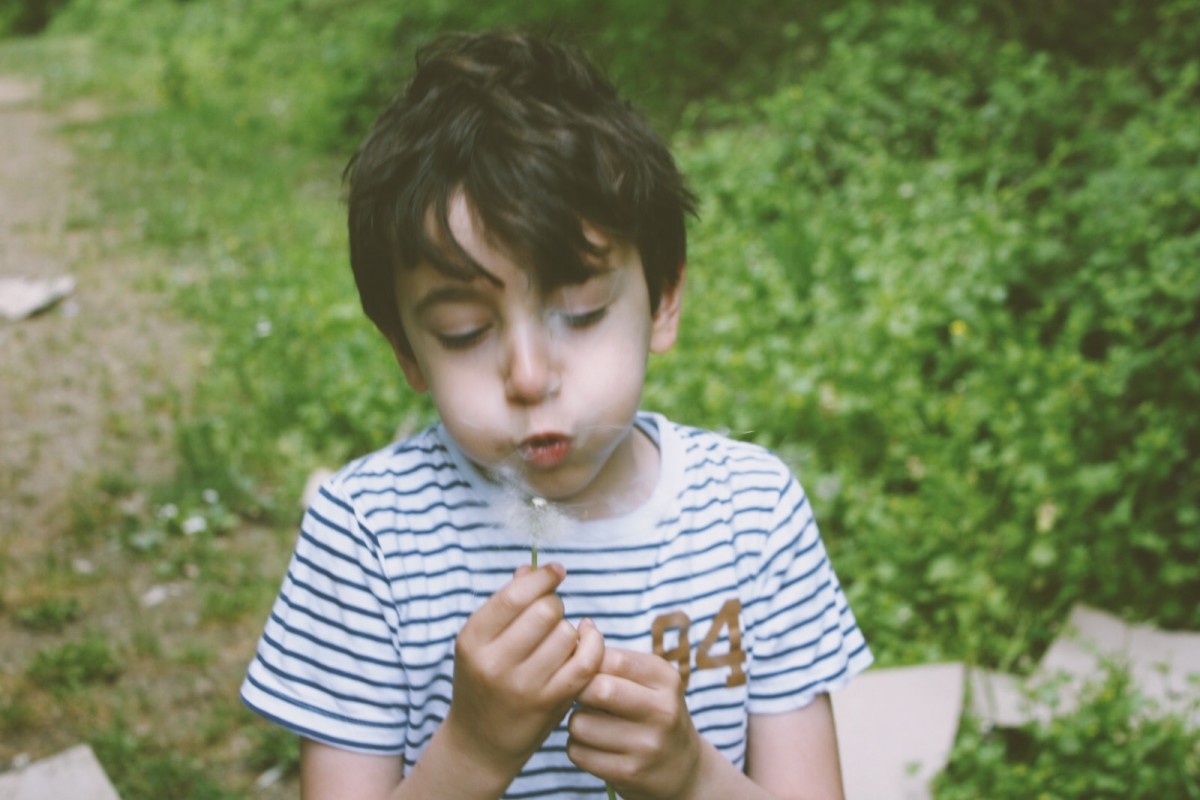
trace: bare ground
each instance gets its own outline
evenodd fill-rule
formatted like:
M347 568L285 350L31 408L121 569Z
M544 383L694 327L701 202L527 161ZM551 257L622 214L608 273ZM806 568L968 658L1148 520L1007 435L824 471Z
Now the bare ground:
M57 123L99 113L87 104L68 109L56 120L38 108L38 85L20 79L0 78L0 130L4 130L4 147L0 165L0 276L37 278L73 275L78 283L75 293L53 310L23 321L0 323L0 496L0 544L13 569L54 544L71 522L67 510L81 486L109 472L123 472L131 479L152 477L170 469L169 416L163 407L147 409L147 401L160 403L182 390L190 379L192 357L184 325L165 314L161 300L145 290L144 266L112 254L121 232L76 228L71 220L89 216L89 200L73 187L74 157L55 135Z
M146 514L145 486L161 485L174 471L172 414L202 367L202 343L197 333L171 314L164 298L151 288L155 263L129 253L130 232L99 228L95 208L76 176L81 167L58 133L61 125L97 118L103 110L86 102L50 114L43 106L36 82L0 74L0 277L40 278L71 274L76 281L75 293L49 311L19 322L0 322L0 771L58 752L102 730L118 729L169 744L223 772L217 779L261 797L285 796L296 787L289 778L264 791L252 788L255 776L243 762L248 745L238 723L220 718L237 715L236 690L262 620L217 628L199 621L196 584L130 557L102 523L122 515ZM63 696L31 684L28 668L39 653L64 642L99 635L120 655L121 674L110 686ZM83 613L63 630L47 633L18 623L20 611L52 598L79 601ZM240 554L276 548L268 531L249 529L237 533ZM143 600L150 588L168 587L167 600L151 606Z

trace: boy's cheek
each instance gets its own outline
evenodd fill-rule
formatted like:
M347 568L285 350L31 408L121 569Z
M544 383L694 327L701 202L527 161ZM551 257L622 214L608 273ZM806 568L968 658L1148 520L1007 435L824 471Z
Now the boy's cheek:
M402 371L408 384L415 392L422 393L429 391L429 385L424 376L424 372L414 359L398 359Z
M391 334L387 338L397 362L401 369L407 382L414 391L420 393L428 391L429 387L423 370L418 363L408 339L401 334Z

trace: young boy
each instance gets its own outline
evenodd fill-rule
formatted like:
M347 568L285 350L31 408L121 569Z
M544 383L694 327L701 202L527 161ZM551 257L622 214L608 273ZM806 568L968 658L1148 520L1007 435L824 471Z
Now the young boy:
M679 324L686 248L685 219L694 204L665 145L597 70L573 49L521 34L489 33L445 38L421 54L413 81L380 118L347 170L351 261L365 311L388 340L409 385L432 396L441 424L348 465L326 483L305 517L295 554L241 693L248 706L302 736L302 785L305 798L393 798L604 797L606 781L624 798L828 798L842 795L838 756L828 694L872 661L825 553L806 498L787 468L764 450L639 411L647 357L672 347ZM530 567L532 535L554 529L559 537L538 542L547 565Z

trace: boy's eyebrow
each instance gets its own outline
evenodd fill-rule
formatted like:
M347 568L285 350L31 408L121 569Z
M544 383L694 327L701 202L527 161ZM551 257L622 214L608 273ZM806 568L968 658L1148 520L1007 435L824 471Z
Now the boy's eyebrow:
M439 304L480 300L480 290L469 285L445 285L433 289L418 300L413 307L413 315L419 316L431 308Z
M478 301L482 295L477 285L473 282L446 284L432 289L413 305L413 316L419 316L438 304L446 303ZM591 280L608 276L619 270L605 260L592 266L589 272L582 280L562 285L581 285ZM504 283L485 272L487 278L499 288L503 288Z

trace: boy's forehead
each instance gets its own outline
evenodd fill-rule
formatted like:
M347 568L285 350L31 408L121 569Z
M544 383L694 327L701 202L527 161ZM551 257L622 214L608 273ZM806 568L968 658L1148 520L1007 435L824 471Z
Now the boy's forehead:
M450 235L470 254L475 258L474 248L482 244L490 249L503 252L512 259L516 254L516 249L489 231L474 203L461 188L453 194L449 203L447 217ZM615 245L614 239L585 219L580 218L579 223L586 240L601 253L605 253Z
M431 206L426 216L427 235L431 241L440 243L440 249L452 263L461 263L463 254L470 260L464 269L453 271L429 264L448 278L468 283L482 278L498 285L504 283L491 265L501 261L514 265L532 281L545 280L537 265L539 253L526 251L502 238L488 228L476 205L464 191L460 189L451 195L446 207L445 224L439 223L436 211ZM583 282L593 275L608 272L620 267L626 259L619 256L627 250L636 251L633 245L608 235L597 226L581 219L579 223L581 233L593 252L582 256L579 263L584 269L583 275L576 269L572 278L554 282L562 285Z

